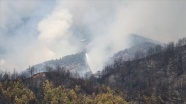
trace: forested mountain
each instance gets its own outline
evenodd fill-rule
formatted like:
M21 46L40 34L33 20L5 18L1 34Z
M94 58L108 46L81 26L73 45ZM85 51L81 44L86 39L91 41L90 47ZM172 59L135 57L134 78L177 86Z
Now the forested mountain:
M85 57L85 53L84 51L82 52L70 55L65 56L62 58L54 60L50 60L46 62L32 66L35 70L34 69L34 73L45 72L50 71L57 68L58 67L65 68L63 69L68 70L72 73L77 74L81 77L84 77L86 75L90 76L92 74L90 69L87 63L86 56Z
M149 55L156 53L161 50L162 46L154 43L148 42L143 42L145 43L141 43L130 48L120 51L115 54L114 55L112 58L113 62L115 60L124 60L122 61L134 60L136 58L140 58L147 57ZM154 49L156 48L156 50L152 50Z
M149 104L185 104L186 102L186 61L186 38L184 38L179 40L176 44L171 42L163 47L159 48L155 47L149 49L151 53L144 57L135 56L133 60L115 60L113 64L107 66L101 71L96 74L91 76L87 79L81 78L75 73L71 73L70 70L67 70L63 67L58 66L53 68L49 67L47 72L41 72L34 75L30 69L31 77L14 73L11 75L8 73L0 74L0 103L5 104L9 104L13 103L20 104L26 103L33 104L95 104ZM66 56L65 60L70 60L72 59ZM62 62L68 65L68 61ZM78 62L73 60L72 62L74 63Z
M112 58L109 61L108 59L107 65L112 64L114 61L119 60L126 61L138 59L145 57L146 57L153 54L158 53L162 50L164 46L163 44L159 42L142 36L135 34L131 34L128 39L130 46L129 48L122 50L114 54Z
M34 74L42 72L46 72L52 69L56 69L58 67L64 68L65 70L69 70L70 72L75 74L79 76L80 77L90 77L90 76L92 73L87 63L86 57L85 55L85 51L83 50L84 51L74 54L65 56L59 59L54 60L50 60L36 65L34 65L27 69L27 71L30 69L34 70L33 71L32 73ZM124 60L130 60L134 59L134 57L138 54L145 52L147 53L147 51L151 48L157 47L156 46L161 43L154 40L144 37L141 36L136 34L131 34L129 37L128 41L129 41L131 47L128 49L123 50L115 54L112 59L109 60L109 63L112 63L113 61L114 60L122 58ZM145 57L146 55L146 54L142 56L139 57ZM30 72L24 72L28 74Z
M58 67L65 68L63 69L68 70L72 73L78 74L81 78L82 77L88 76L89 77L92 73L87 63L86 57L85 54L85 50L82 50L84 51L74 54L65 56L59 59L46 61L46 62L31 66L35 69L34 70L33 74L34 73L46 72L52 69L56 69ZM147 57L145 56L149 53L147 51L151 48L153 48L160 44L160 42L135 34L131 34L128 39L129 42L131 47L128 49L123 50L117 53L109 60L109 64L113 62L115 60L121 59L122 58L124 60L133 60L135 56L141 53L144 53L145 51L145 55L141 56L139 56L139 58L143 57Z
M186 104L186 0L0 0L0 104Z
M100 82L104 83L104 84L112 87L113 88L119 88L124 92L127 94L126 100L130 102L135 102L137 103L142 102L146 104L184 104L186 101L186 67L185 62L186 64L186 45L179 47L181 42L179 42L175 47L174 43L170 43L160 52L147 57L130 61L115 60L113 65L107 66L106 66L105 70L103 70L100 78Z

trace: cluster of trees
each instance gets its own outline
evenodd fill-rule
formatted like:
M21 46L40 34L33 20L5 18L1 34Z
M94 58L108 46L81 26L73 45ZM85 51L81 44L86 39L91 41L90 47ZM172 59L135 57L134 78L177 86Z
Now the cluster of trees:
M186 45L186 38L185 37L183 38L178 40L178 42L176 44L177 47L180 47Z
M14 80L18 78L23 79L21 80L28 78L28 77L32 77L36 72L35 68L34 67L30 67L30 65L27 70L22 72L23 73L18 73L15 68L13 72L5 71L0 70L0 81L10 80Z
M17 71L14 69L13 73L12 73L5 71L0 71L0 81L10 80L14 80L18 77L23 77L20 75L18 75Z
M156 54L161 53L163 52L167 54L168 57L172 55L173 55L174 50L185 45L186 45L186 38L181 38L183 39L179 39L176 43L172 42L167 43L169 44L163 45L157 45L154 47L149 48L147 51L137 51L135 54L135 58L133 59L139 59L149 56Z
M40 73L36 74L34 74L35 68L30 66L27 70L28 73L17 74L17 72L12 73L2 72L0 74L1 75L0 79L0 103L7 104L13 104L11 103L20 104L73 104L122 104L126 104L126 101L124 100L123 93L117 93L120 91L113 90L109 87L108 86L100 85L97 81L97 79L93 76L89 79L85 79L78 77L76 77L76 74L73 74L63 68L58 66L56 69L54 69L50 67L46 67L47 72Z
M15 81L8 80L0 82L0 103L5 104L10 104L14 103L19 104L25 104L32 103L35 99L35 97L33 93L30 89L26 88L20 79L19 79Z
M40 97L37 97L35 93L31 90L23 83L21 79L20 79L13 80L15 81L8 80L0 82L0 103L7 104L13 104L11 103L18 104L63 104L126 104L126 102L123 98L122 95L117 94L117 93L110 89L110 87L102 86L96 87L98 91L91 94L88 94L82 90L85 90L83 89L78 85L74 85L76 86L73 88L66 88L62 85L56 86L50 81L46 80L42 85L40 90Z
M117 95L114 94L113 90L112 90L108 87L103 87L103 89L101 89L105 92L99 93L97 94L93 93L90 95L84 94L80 91L82 90L81 87L76 85L75 88L71 89L65 89L62 85L55 88L54 88L52 83L48 81L46 81L43 86L44 95L43 99L43 103L48 104L48 103L53 104L106 104L104 103L111 104L126 104L126 102L121 96Z
M154 104L177 103L181 104L185 102L186 100L186 85L185 81L186 79L185 74L186 70L186 65L183 64L186 63L186 52L185 54L186 46L186 39L184 38L180 40L176 44L172 42L166 45L161 49L161 48L157 48L157 50L161 50L158 53L151 55L151 56L136 60L129 61L115 60L113 64L105 67L105 68L100 74L101 78L100 76L99 82L109 86L115 89L115 88L119 88L120 89L128 95L124 98L130 102L135 101L142 102L145 104Z

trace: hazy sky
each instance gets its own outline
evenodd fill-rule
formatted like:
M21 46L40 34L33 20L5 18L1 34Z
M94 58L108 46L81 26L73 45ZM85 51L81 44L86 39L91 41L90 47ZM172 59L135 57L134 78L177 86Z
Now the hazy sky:
M93 72L101 69L108 58L112 56L116 52L125 48L128 47L127 36L132 33L138 34L164 43L177 40L179 38L186 36L186 0L56 0L0 0L0 70L12 70L15 68L20 71L26 69L29 65L33 65L39 63L52 59L63 57L63 56L76 53L82 50L83 45L82 44L81 39L85 38L89 41L86 46L87 52L89 58L88 62Z

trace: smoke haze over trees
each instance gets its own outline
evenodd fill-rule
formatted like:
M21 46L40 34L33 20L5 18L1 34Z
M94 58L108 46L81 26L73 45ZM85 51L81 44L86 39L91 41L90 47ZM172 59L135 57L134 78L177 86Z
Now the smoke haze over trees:
M87 41L85 48L90 59L89 64L93 72L102 69L105 63L113 54L130 46L128 43L128 34L135 33L165 43L175 40L184 36L186 24L184 20L186 17L186 4L184 0L174 1L170 1L166 0L162 1L143 1L129 0L119 1L121 0L107 1L103 0L99 1L79 0L75 1L61 0L50 1L34 0L29 1L27 0L17 0L16 2L12 0L0 0L0 12L1 16L0 23L0 64L2 70L11 70L12 72L15 67L19 72L25 69L30 65L38 64L47 60L59 58L67 55L74 54L81 51L83 46L84 46L81 41L84 37ZM97 59L95 56L101 57Z
M92 104L186 104L186 30L186 0L0 0L0 104Z

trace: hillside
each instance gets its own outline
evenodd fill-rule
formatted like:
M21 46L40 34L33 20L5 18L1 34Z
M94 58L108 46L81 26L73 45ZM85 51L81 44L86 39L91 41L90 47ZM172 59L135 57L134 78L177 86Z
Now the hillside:
M145 37L138 34L130 34L128 38L130 46L133 47L131 46L135 46L146 42L150 43L159 44L163 44L157 41L146 37Z
M48 68L56 69L58 66L65 69L65 70L69 70L71 73L75 73L82 77L88 74L89 76L91 75L91 71L87 63L85 55L85 52L79 52L81 53L71 54L73 55L68 55L62 58L54 60L50 60L46 62L32 66L35 68L35 74L38 73L42 72L46 72L50 69Z
M186 45L181 47L175 47L175 49L171 43L165 50L159 53L140 59L132 61L123 61L119 60L117 61L112 65L106 67L104 71L102 71L102 77L100 78L100 82L110 86L113 88L118 88L118 87L124 91L127 95L126 99L129 101L136 102L146 102L146 104L151 104L154 102L157 104L163 104L167 103L172 104L183 104L183 102L186 102L186 65L183 63L186 63Z
M120 51L115 54L114 55L112 58L112 60L117 60L122 59L124 61L133 60L137 54L138 53L144 53L143 56L142 56L139 58L145 57L149 55L148 52L151 48L160 47L162 47L158 44L157 44L149 42L145 42L141 43L130 48L123 50Z
M121 50L113 55L107 62L106 65L110 65L111 64L115 61L119 60L126 61L131 60L138 59L149 56L150 55L157 53L163 48L163 44L155 40L148 38L135 34L130 34L128 38L129 46L131 46L125 49Z
M42 72L47 72L48 70L55 69L59 66L60 67L66 69L64 70L68 70L72 73L78 74L81 77L89 77L92 73L87 63L87 61L85 55L85 51L80 52L75 54L65 56L59 59L54 60L50 60L36 65L31 66L35 68L34 73L35 74ZM150 48L154 48L155 47L159 44L160 44L159 42L142 36L135 34L131 34L128 39L130 43L131 47L128 49L122 50L114 55L108 62L109 64L112 63L113 60L117 60L121 58L126 61L127 60L131 60L135 58L136 52L147 52ZM84 49L86 47L87 41L83 41L85 45ZM142 56L145 57L147 56Z

